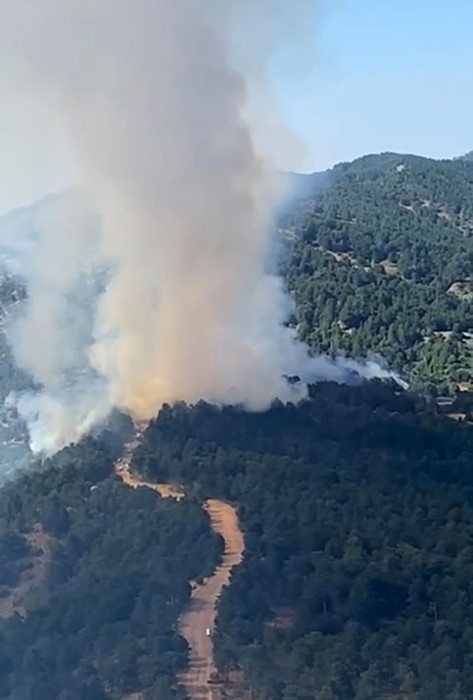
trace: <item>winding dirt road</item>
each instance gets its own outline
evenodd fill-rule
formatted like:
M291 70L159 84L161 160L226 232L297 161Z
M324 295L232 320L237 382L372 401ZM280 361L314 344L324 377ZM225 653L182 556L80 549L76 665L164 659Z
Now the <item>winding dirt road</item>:
M178 681L186 691L191 700L221 700L220 684L209 684L209 680L216 677L216 670L214 661L212 635L214 628L218 601L223 588L229 583L231 572L243 559L244 541L235 508L229 504L219 500L206 500L203 507L208 513L212 530L221 535L225 543L222 559L214 574L199 585L194 583L190 604L178 621L178 629L189 645L190 649L189 665L186 671L180 675ZM142 436L144 426L138 426L133 438L125 447L122 457L116 462L115 471L125 484L132 488L147 487L157 492L164 498L174 498L179 500L185 497L185 492L179 487L167 484L148 482L130 471L131 457Z

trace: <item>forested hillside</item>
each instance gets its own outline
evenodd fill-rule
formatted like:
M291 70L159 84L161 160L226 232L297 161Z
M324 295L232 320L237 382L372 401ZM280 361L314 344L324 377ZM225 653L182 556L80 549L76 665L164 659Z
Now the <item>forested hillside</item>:
M283 237L287 244L284 267L288 285L296 301L296 320L300 335L317 352L345 352L356 357L376 351L416 386L437 391L455 390L459 385L473 383L473 162L468 159L438 161L412 156L385 154L365 157L348 164L340 164L327 173L299 177L295 182L300 195L282 222Z
M207 517L198 502L190 500L180 503L161 499L149 489L130 489L112 476L113 455L102 441L86 440L79 446L65 450L44 465L0 490L0 697L10 700L102 700L127 697L136 690L144 690L143 698L166 700L183 696L176 688L176 673L187 663L187 643L175 632L176 619L190 598L190 581L212 571L221 554L221 540L211 532Z
M221 540L212 534L201 502L210 496L229 500L237 506L245 539L245 555L219 605L216 650L219 667L234 682L227 690L244 694L249 687L259 700L468 700L473 693L473 488L473 430L469 422L459 423L429 413L423 399L377 381L356 388L324 383L311 388L310 399L296 407L275 402L270 410L259 414L208 405L164 407L134 454L133 467L153 480L187 484L189 496L181 502L165 501L147 489L130 490L112 475L113 461L119 451L111 433L66 450L0 491L0 696L14 700L102 700L125 699L140 689L144 698L181 699L176 677L187 661L186 643L176 632L176 620L190 598L190 581L211 573L221 553Z
M189 494L182 502L164 501L148 489L131 490L113 475L113 464L123 446L111 429L36 465L0 491L0 698L15 700L130 700L139 691L144 700L180 700L184 696L175 679L187 662L188 648L176 630L176 620L190 599L190 581L211 574L220 556L223 542L211 530L201 501L210 497L226 499L237 507L245 537L245 555L219 605L216 650L219 669L229 678L229 696L273 700L471 700L473 694L473 431L470 414L461 424L434 414L438 407L426 394L455 391L473 384L473 160L440 161L390 154L370 156L300 180L299 195L280 223L284 242L283 270L295 303L294 325L315 352L346 353L358 357L377 351L420 392L376 382L356 387L321 384L311 387L309 399L297 406L275 402L269 411L257 414L205 404L165 406L148 429L133 458L133 468L153 480L183 483ZM1 396L30 382L14 369L4 332L0 329L2 359ZM13 280L6 275L0 288L3 321L21 296ZM123 438L130 429L130 420L116 414L110 424ZM4 449L13 442L5 419Z
M219 607L217 653L222 671L241 669L257 700L466 700L473 696L473 478L471 467L473 436L472 427L424 413L409 396L375 383L358 389L324 384L313 388L311 400L298 407L277 404L265 414L249 414L234 408L218 409L203 403L191 409L183 405L165 408L149 428L143 446L136 452L135 467L154 479L189 483L198 495L226 498L237 504L246 541L245 557Z

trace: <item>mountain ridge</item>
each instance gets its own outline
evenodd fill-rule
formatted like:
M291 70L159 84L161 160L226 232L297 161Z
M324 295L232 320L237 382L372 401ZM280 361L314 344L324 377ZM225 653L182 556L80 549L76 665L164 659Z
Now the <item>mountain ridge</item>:
M281 233L286 243L286 256L283 266L288 288L295 300L295 322L301 336L315 352L345 352L356 357L376 350L410 381L422 387L435 384L443 391L454 391L458 386L473 383L473 358L472 351L473 313L471 309L473 260L473 162L468 160L438 160L412 155L388 153L363 156L350 163L340 163L327 172L295 176L292 201L280 221Z

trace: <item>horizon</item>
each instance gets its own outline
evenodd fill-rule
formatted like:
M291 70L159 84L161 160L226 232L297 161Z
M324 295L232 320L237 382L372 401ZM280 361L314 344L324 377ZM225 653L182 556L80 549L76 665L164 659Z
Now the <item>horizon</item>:
M316 170L303 171L301 170L279 170L276 172L283 175L310 176L331 171L340 165L353 163L364 158L373 157L380 157L386 155L395 155L401 157L413 157L436 162L461 160L471 154L473 154L473 150L462 154L449 157L441 158L410 152L406 152L384 151L363 153L348 160L340 160L327 167ZM73 190L68 185L63 188L50 191L41 194L33 200L15 205L5 210L0 210L0 221L4 220L23 212L27 212L33 208L52 198L60 197Z
M460 154L447 157L438 157L412 152L404 152L388 150L384 150L376 152L366 152L349 159L340 160L327 167L316 170L302 171L285 171L288 172L292 172L297 175L310 175L332 171L335 168L343 164L350 164L362 159L372 157L379 157L388 155L392 155L408 158L410 157L437 162L462 160L471 154L473 154L472 150Z
M393 152L410 153L436 159L452 159L472 150L471 124L473 113L473 101L471 97L471 71L473 52L469 28L473 25L473 6L465 0L457 0L454 9L439 0L417 2L381 0L375 5L368 0L338 0L332 4L324 1L312 28L312 43L304 66L300 66L298 80L284 67L288 57L281 52L273 57L272 78L286 124L306 147L298 169L307 172L324 170L339 162L349 162L368 153Z
M418 0L414 7L408 0L400 0L394 5L388 0L380 0L375 6L368 0L337 0L329 6L328 0L310 0L306 6L318 11L309 13L300 42L276 47L268 67L268 86L276 102L277 122L281 121L288 136L276 165L277 169L306 174L328 170L342 162L350 162L366 155L393 152L435 159L452 159L468 153L473 147L471 132L473 100L470 95L470 69L473 59L469 28L473 25L473 7L465 0L457 0L454 13L440 0ZM41 107L29 95L21 76L13 71L7 61L0 71L0 96L3 102L0 117L0 151L3 167L0 182L0 214L30 204L51 192L67 189L75 180L76 168L74 156L54 110ZM274 139L276 151L281 145Z

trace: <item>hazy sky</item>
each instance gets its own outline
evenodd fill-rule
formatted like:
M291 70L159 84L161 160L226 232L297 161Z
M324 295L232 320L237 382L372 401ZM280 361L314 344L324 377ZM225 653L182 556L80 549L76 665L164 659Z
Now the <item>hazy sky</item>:
M391 151L412 152L435 157L452 157L473 149L473 2L469 0L330 0L326 0L319 23L315 29L311 69L297 84L283 75L283 66L277 65L278 89L288 121L305 140L306 152L303 167L307 170L322 169L342 160L349 160L368 152Z
M305 146L305 157L297 163L288 161L288 166L311 171L326 168L341 160L348 160L368 152L391 151L412 152L438 157L450 157L473 149L473 1L464 0L322 0L320 13L313 27L307 27L310 39L303 63L296 71L287 69L286 55L275 56L272 73L282 111L289 125ZM0 73L0 213L68 185L74 171L72 158L54 123L54 115L42 112L16 91L15 80Z

